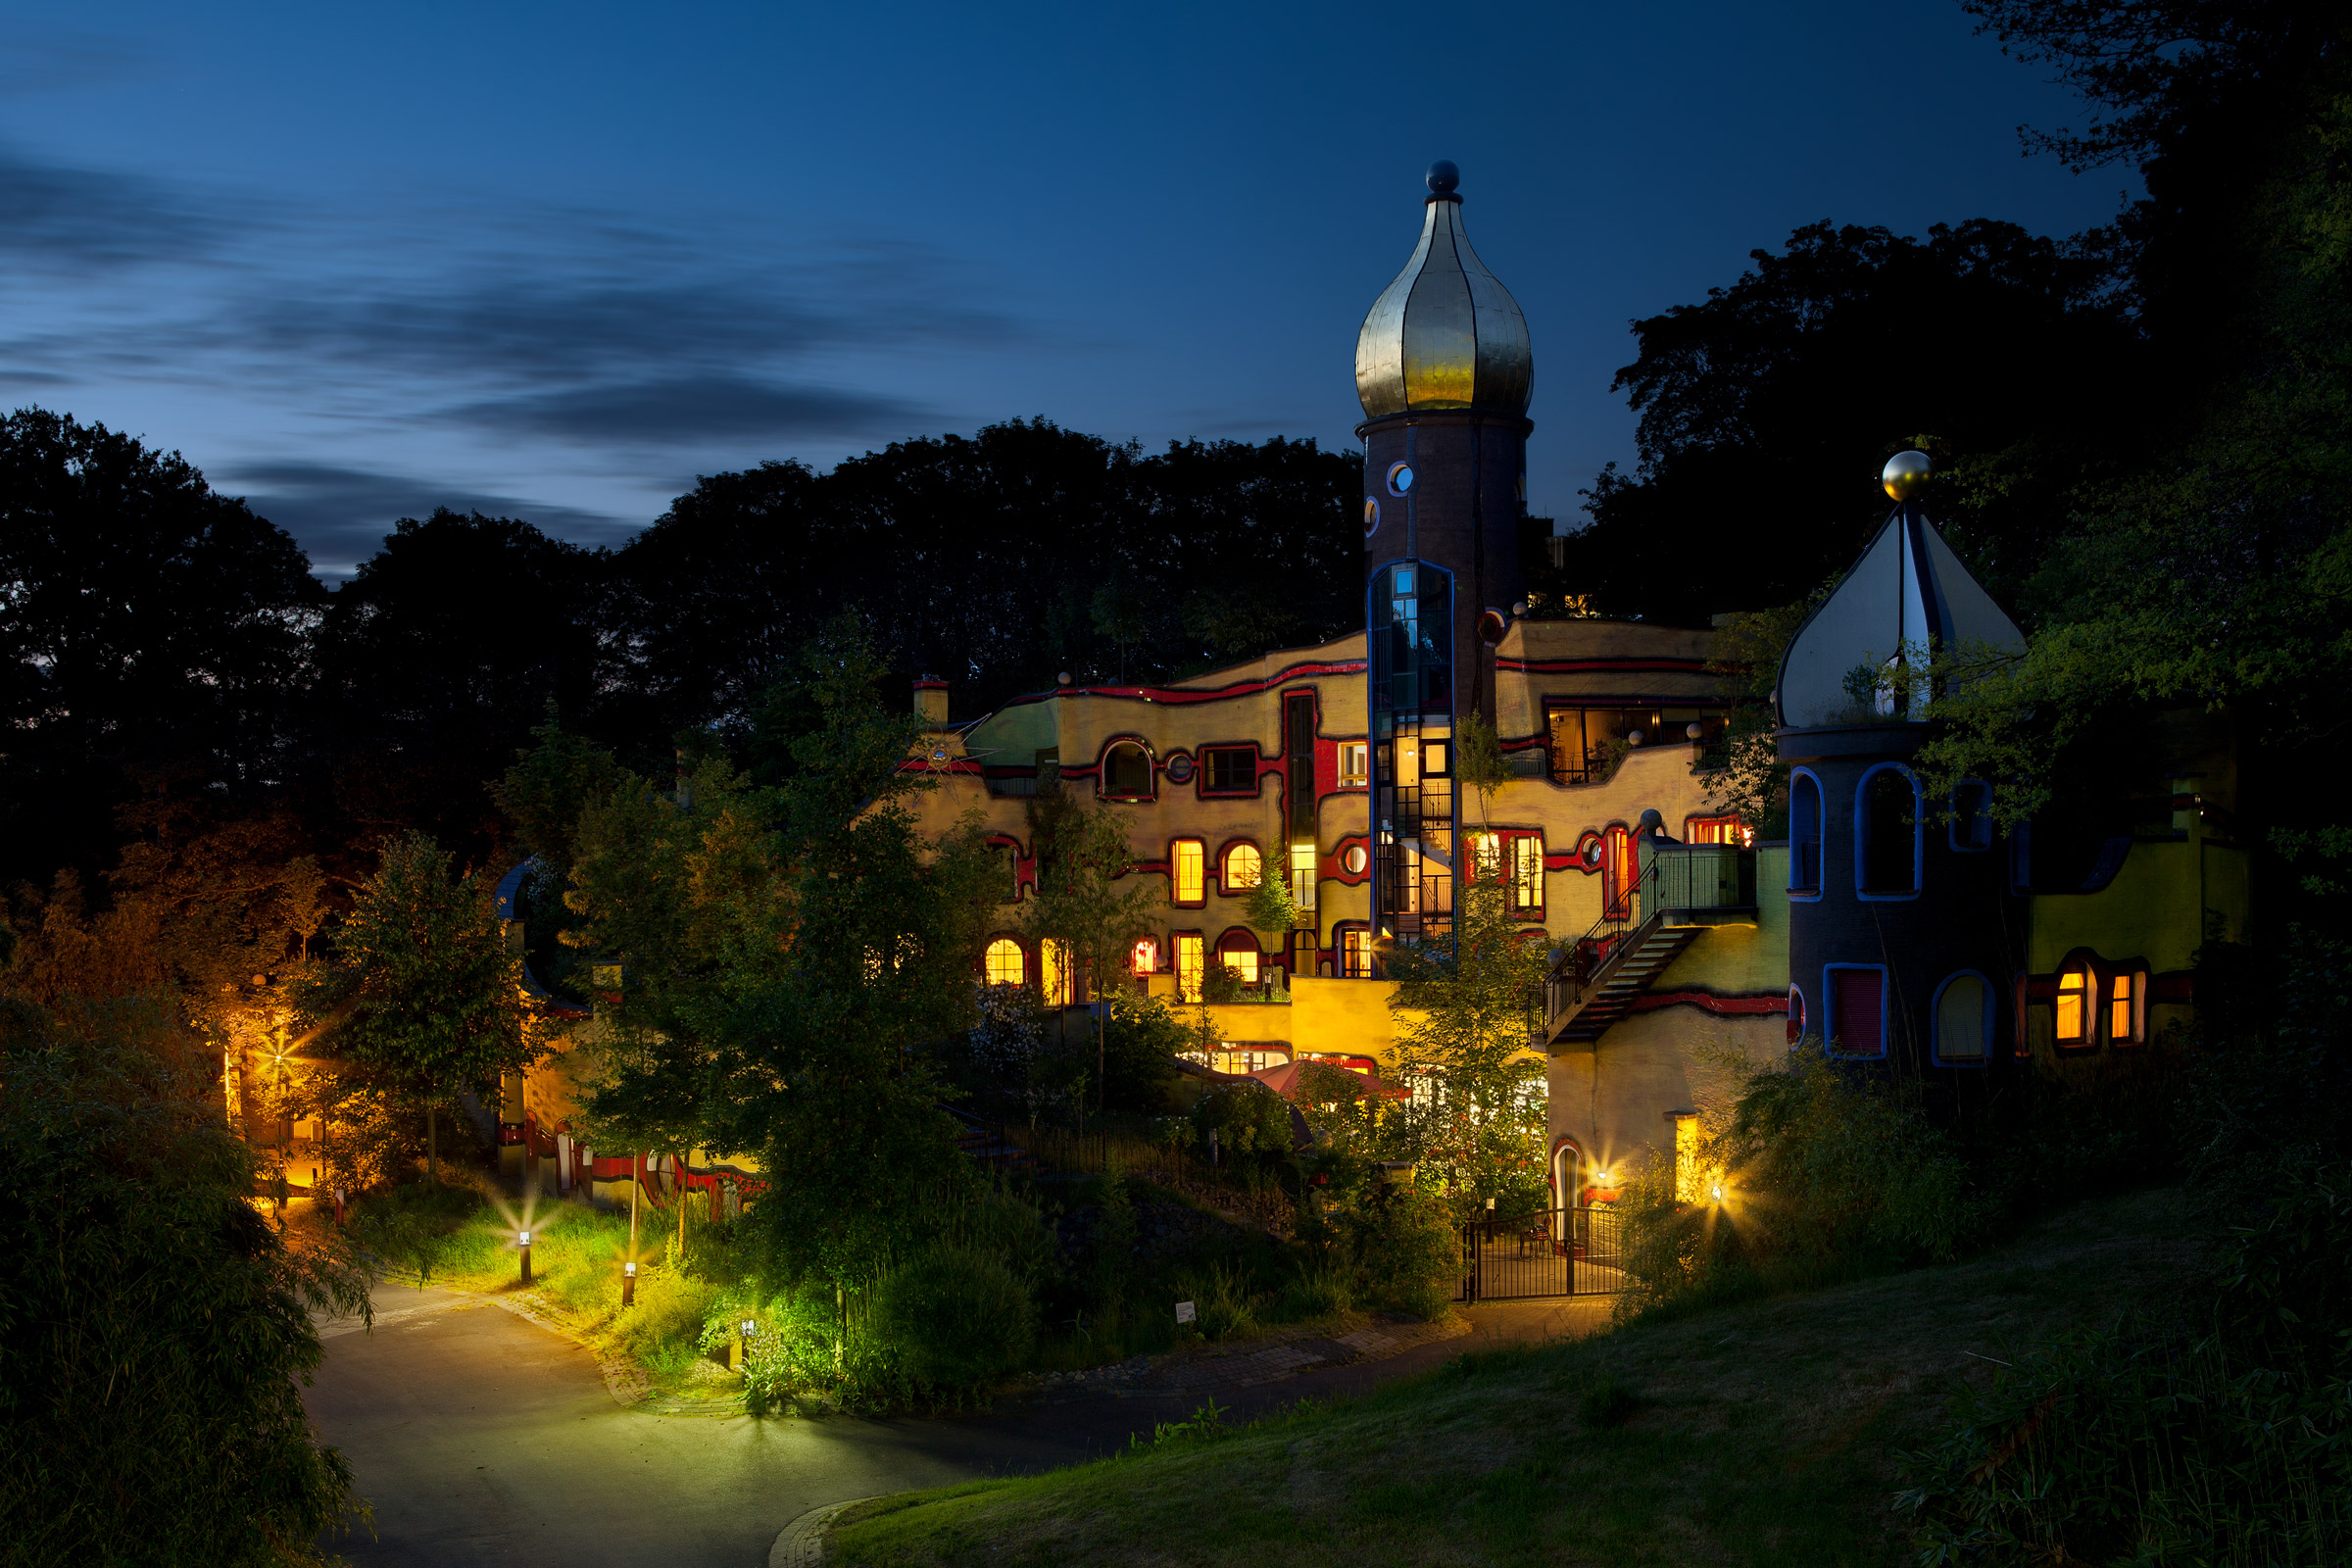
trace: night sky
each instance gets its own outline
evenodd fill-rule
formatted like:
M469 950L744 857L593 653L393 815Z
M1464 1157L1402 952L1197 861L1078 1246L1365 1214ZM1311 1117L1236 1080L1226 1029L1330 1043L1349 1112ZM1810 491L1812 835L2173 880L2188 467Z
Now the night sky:
M1748 253L1818 218L1904 229L1985 215L2069 233L2115 212L2125 178L2020 157L2015 126L2080 122L2073 101L1977 36L1955 5L1048 5L154 4L0 5L0 397L73 412L177 450L300 538L324 575L348 572L394 518L444 504L519 515L579 541L619 542L702 473L794 456L820 466L888 441L1031 415L1119 439L1290 435L1352 445L1352 344L1364 311L1411 251L1429 161L1459 163L1469 234L1527 313L1537 360L1530 505L1567 518L1601 463L1632 458L1632 417L1608 382L1633 350L1626 324L1732 280Z

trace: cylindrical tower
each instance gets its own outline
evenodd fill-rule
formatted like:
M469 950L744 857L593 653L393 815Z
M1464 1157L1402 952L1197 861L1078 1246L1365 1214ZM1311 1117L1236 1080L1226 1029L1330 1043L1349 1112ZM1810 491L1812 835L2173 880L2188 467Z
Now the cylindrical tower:
M1506 624L1505 608L1524 595L1517 537L1525 506L1525 445L1533 362L1525 320L1508 292L1476 256L1462 226L1455 166L1442 161L1429 171L1423 233L1409 261L1371 308L1358 336L1356 374L1363 422L1369 702L1373 732L1374 829L1379 851L1374 912L1382 937L1442 942L1450 935L1457 850L1452 738L1459 717L1476 709L1494 716L1493 647Z

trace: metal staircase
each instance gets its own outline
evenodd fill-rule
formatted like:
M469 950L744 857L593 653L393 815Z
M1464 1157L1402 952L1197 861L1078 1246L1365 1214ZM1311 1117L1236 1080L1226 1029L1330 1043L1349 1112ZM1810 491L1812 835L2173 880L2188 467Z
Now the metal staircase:
M1630 1011L1636 1000L1707 928L1697 925L1668 924L1663 911L1630 931L1617 936L1581 983L1573 983L1558 1011L1547 1006L1545 1046L1550 1050L1592 1043ZM1547 985L1547 1004L1553 988Z
M1631 1011L1638 998L1711 925L1754 922L1755 906L1753 853L1727 846L1685 846L1652 842L1642 845L1639 875L1584 937L1554 952L1544 982L1544 1020L1538 1041L1547 1052L1592 1045Z

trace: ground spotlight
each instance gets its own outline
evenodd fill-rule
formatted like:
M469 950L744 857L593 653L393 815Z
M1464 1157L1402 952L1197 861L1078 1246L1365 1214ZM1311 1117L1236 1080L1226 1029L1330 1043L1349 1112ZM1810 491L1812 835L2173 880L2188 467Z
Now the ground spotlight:
M637 1264L633 1261L626 1261L624 1265L624 1269L621 1298L621 1303L624 1308L633 1304L633 1298L637 1269Z
M518 1240L519 1267L519 1282L526 1287L532 1283L531 1251L531 1233L527 1230L521 1230L517 1232Z

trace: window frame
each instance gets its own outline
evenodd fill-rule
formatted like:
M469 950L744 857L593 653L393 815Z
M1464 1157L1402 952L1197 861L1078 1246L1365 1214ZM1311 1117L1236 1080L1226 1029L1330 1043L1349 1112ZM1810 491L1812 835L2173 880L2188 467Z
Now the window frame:
M987 986L1006 985L1020 987L1028 985L1031 967L1025 946L1015 935L1004 933L990 939L984 946L982 957L983 984ZM992 961L1001 948L1009 948L1018 971L1012 979L999 979L992 976Z
M1096 782L1098 800L1140 804L1155 802L1158 764L1149 745L1140 737L1121 735L1106 741L1098 759ZM1112 758L1123 749L1133 749L1143 760L1145 787L1141 794L1113 790L1111 786Z
M1197 1004L1202 999L1202 984L1205 976L1207 949L1203 932L1197 929L1170 932L1171 971L1177 982L1178 1001ZM1190 967L1190 979L1188 984L1186 959L1188 946L1195 960Z
M1216 962L1229 968L1238 967L1225 962L1228 951L1240 956L1245 944L1250 957L1249 972L1242 976L1242 983L1251 985L1260 984L1264 979L1269 960L1262 944L1254 931L1244 925L1233 925L1222 932L1210 953Z
M2101 967L2086 956L2075 955L2063 959L2056 973L2051 1000L2053 1044L2060 1052L2079 1052L2094 1050L2099 1046L2099 1010L2104 998ZM2063 1034L2063 1005L2069 995L2067 984L2069 977L2080 974L2083 982L2078 993L2079 1032L2071 1038Z
M1689 846L1701 844L1746 848L1752 841L1752 835L1737 813L1705 815L1695 814L1686 816L1683 823L1684 831L1682 842ZM1727 836L1703 839L1697 836L1700 829L1721 829Z
M1991 789L1984 781L1965 777L1955 785L1951 800L1952 817L1947 830L1947 841L1951 852L1966 854L1989 853L1993 847L1994 833L1990 812ZM1967 840L1963 842L1959 799L1960 791L1968 789L1983 791L1983 810L1971 813L1968 819L1969 831ZM1979 822L1983 827L1983 842L1977 842Z
M1917 900L1924 890L1924 793L1918 777L1904 762L1888 761L1875 764L1865 770L1856 783L1853 805L1854 877L1856 898L1868 902L1899 902ZM1874 779L1886 772L1899 773L1911 789L1911 885L1908 890L1872 890L1863 886L1868 872L1868 795Z
M1193 836L1182 836L1170 840L1168 860L1169 900L1171 906L1183 908L1198 908L1205 906L1208 865L1204 839ZM1187 851L1193 860L1193 895L1185 896Z
M1888 1005L1889 977L1887 965L1884 963L1827 963L1823 967L1824 1013L1824 1052L1831 1059L1864 1061L1887 1059L1892 1026ZM1878 977L1880 991L1879 1009L1880 1019L1879 1046L1876 1053L1838 1049L1838 1021L1837 1017L1837 986L1832 976L1840 971L1871 972Z
M1371 749L1369 740L1348 741L1336 742L1337 750L1334 786L1336 790L1360 790L1369 788ZM1349 765L1351 759L1355 764L1352 770Z
M1255 798L1260 792L1258 750L1253 743L1225 743L1196 747L1198 791L1201 798L1234 799ZM1218 772L1217 760L1238 757L1243 758L1248 780L1243 786L1217 785L1212 782Z
M1507 838L1504 857L1509 906L1514 914L1541 918L1545 906L1545 873L1544 842L1542 833L1515 833Z
M1808 1002L1800 986L1792 981L1788 990L1788 998L1785 1007L1785 1015L1788 1043L1791 1050L1797 1048L1804 1038L1808 1021Z
M1246 838L1228 840L1220 849L1217 858L1217 881L1221 894L1226 897L1242 897L1261 882L1265 873L1265 856L1261 848L1252 840ZM1231 874L1233 858L1245 850L1257 861L1257 881L1237 884Z
M1945 976L1933 994L1930 1010L1931 1060L1941 1067L1984 1069L1993 1058L1996 1033L1997 992L1989 977L1973 968L1961 968ZM1981 1054L1974 1057L1948 1057L1943 1051L1942 1007L1944 995L1953 984L1964 979L1974 979L1984 988L1983 1018L1981 1024Z
M1333 930L1337 978L1371 978L1374 965L1373 931L1368 922L1338 922ZM1360 972L1352 966L1359 956L1361 962Z
M1810 767L1794 766L1790 775L1791 803L1789 844L1790 848L1788 897L1794 901L1817 902L1823 898L1829 880L1826 854L1829 837L1826 830L1826 808L1828 794L1818 775ZM1796 831L1795 795L1800 782L1810 787L1813 796L1814 837L1809 841L1799 837ZM1803 858L1800 846L1811 841L1815 848L1814 879L1809 883L1795 882Z
M2099 1012L2103 1043L2125 1049L2134 1048L2146 1043L2146 1020L2150 973L2143 961L2118 963L2104 975ZM2130 1027L2121 1037L2113 1033L2114 986L2127 981L2131 987Z
M1141 978L1161 973L1162 942L1158 935L1147 934L1132 941L1129 950L1129 967L1132 975Z

